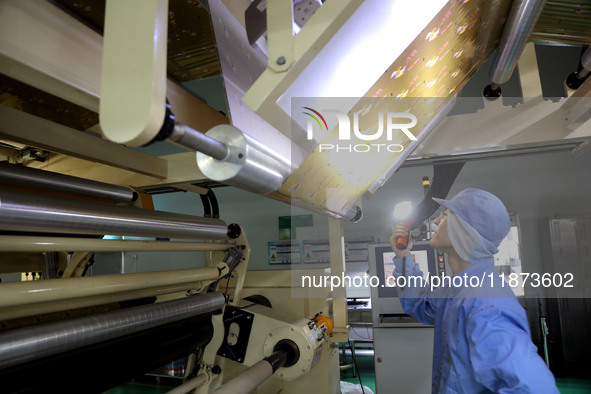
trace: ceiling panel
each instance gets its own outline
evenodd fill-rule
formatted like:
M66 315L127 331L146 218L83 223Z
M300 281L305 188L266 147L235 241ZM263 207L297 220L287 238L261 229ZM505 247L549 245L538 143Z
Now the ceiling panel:
M167 64L169 77L179 82L190 81L215 76L220 74L218 55L209 13L197 0L169 0L168 29L168 60ZM102 33L104 26L105 0L54 0L55 3L69 12L97 31Z

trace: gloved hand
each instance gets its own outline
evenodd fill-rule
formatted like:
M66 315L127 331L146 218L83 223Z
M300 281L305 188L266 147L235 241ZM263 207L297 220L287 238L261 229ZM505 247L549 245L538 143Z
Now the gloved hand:
M393 251L395 252L397 258L401 258L410 254L410 250L412 249L413 245L412 239L409 236L409 230L406 224L402 223L398 223L395 227L392 235L389 240ZM406 249L401 250L396 247L396 239L399 237L409 237L408 244Z

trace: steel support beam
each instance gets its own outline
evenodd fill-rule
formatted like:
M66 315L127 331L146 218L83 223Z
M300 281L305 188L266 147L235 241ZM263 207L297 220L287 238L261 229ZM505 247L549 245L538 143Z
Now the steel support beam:
M168 177L168 164L166 160L93 136L11 108L0 106L0 137L27 144L50 151L109 165L162 179Z
M2 0L0 4L0 73L98 113L99 109L103 45L103 37L73 17L46 0ZM229 123L227 117L188 92L174 81L167 79L166 96L170 103L177 120L197 130L205 132L215 125Z
M329 217L329 238L330 260L330 272L332 277L341 277L346 273L343 224L341 220ZM340 342L347 341L348 337L347 306L346 291L345 284L341 282L341 286L335 287L332 293L332 308L333 314L332 318L334 325L333 334L331 340L334 342Z

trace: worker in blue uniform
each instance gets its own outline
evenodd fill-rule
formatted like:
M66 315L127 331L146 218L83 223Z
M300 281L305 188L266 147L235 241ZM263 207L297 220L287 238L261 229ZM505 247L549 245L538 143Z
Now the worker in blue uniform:
M495 195L479 189L465 189L450 200L433 199L446 208L442 216L434 221L438 227L429 245L447 253L449 265L456 280L444 282L442 286L433 290L428 286L419 286L420 282L408 281L401 295L401 302L405 312L425 324L434 325L434 338L432 384L432 393L558 393L554 377L540 356L531 340L526 314L516 299L511 289L495 271L493 255L498 251L498 246L510 230L510 217L503 203ZM394 275L423 276L417 264L406 258L412 246L412 240L404 251L396 248L396 238L409 236L407 225L398 224L390 240L396 256Z

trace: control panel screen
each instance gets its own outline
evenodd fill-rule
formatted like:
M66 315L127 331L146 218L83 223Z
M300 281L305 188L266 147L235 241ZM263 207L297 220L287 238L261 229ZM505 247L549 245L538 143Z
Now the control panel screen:
M398 292L396 288L389 285L395 282L387 279L393 276L393 272L395 268L393 261L395 254L392 250L390 244L375 244L370 246L370 265L375 265L375 272L380 281L377 291L380 298L398 297ZM427 241L415 242L413 249L407 259L411 259L419 265L425 279L427 279L428 275L433 276L439 275L445 271L445 257L443 253L431 247Z
M427 250L412 250L408 258L419 265L420 269L423 273L423 277L427 280L427 274L429 271L429 259ZM393 277L393 272L395 268L393 261L395 254L394 252L386 252L382 254L383 259L384 273L384 279L385 283L392 283L388 282L388 278Z

